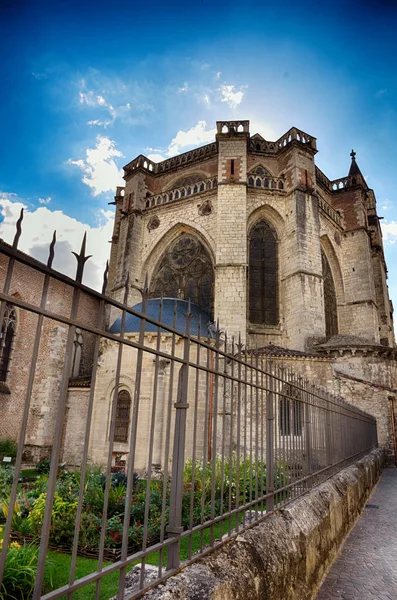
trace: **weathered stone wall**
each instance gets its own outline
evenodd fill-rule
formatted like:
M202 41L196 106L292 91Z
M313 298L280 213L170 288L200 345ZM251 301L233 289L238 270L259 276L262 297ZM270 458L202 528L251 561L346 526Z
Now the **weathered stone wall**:
M377 450L344 470L302 497L280 510L275 515L225 543L208 555L143 596L146 600L251 600L259 599L280 600L309 600L313 598L325 574L335 558L340 547L364 506L382 471L384 459L382 451Z
M79 467L82 462L86 428L90 390L89 388L69 388L67 396L66 419L64 430L64 450L62 456L62 462L64 462L70 467Z

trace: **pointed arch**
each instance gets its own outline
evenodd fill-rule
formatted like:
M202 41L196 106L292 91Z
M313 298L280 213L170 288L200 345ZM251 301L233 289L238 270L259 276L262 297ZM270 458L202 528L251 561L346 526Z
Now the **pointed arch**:
M157 297L161 296L190 299L208 312L212 314L214 289L214 270L212 257L205 245L194 232L185 228L180 230L169 242L163 251L153 271L150 283L150 297Z
M335 287L338 305L343 304L345 299L344 296L344 285L342 273L339 260L333 244L332 243L328 235L322 235L320 239L321 247L322 250L325 254L329 263Z
M176 188L182 187L204 181L209 178L209 175L204 172L200 171L193 171L195 172L188 173L182 176L180 174L175 177L165 186L164 191L170 190Z
M0 382L5 383L7 379L12 352L14 338L16 330L16 321L17 323L16 310L12 303L6 303L4 316L0 328Z
M249 233L248 240L249 268L248 293L249 301L249 322L256 325L269 326L277 325L279 321L278 263L278 245L276 233L269 223L262 218L253 225Z
M270 170L270 168L261 161L259 161L251 167L248 173L250 175L258 175L274 177L274 173Z
M338 319L337 302L335 286L330 265L325 252L321 249L323 282L324 288L324 303L326 338L338 334Z

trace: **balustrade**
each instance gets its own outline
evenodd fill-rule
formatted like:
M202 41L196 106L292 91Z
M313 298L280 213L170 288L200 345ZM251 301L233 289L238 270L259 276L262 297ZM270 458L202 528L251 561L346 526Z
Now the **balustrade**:
M194 195L200 194L217 188L217 178L215 177L200 182L176 188L148 197L146 200L145 208L150 208Z

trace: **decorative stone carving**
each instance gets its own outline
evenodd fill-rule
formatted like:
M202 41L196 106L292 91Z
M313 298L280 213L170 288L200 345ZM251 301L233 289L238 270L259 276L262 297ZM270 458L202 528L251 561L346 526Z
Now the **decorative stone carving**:
M213 206L211 201L210 200L206 200L200 205L198 211L199 215L204 216L206 216L212 213L213 211Z
M154 230L158 228L160 224L160 221L157 215L155 215L150 218L150 219L147 226L148 230L150 231Z

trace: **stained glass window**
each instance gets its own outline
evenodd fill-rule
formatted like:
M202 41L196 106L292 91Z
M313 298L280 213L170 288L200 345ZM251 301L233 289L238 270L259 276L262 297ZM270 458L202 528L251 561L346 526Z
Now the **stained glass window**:
M249 242L249 320L251 324L270 325L278 325L278 275L277 242L274 232L266 222L260 221L252 230Z
M5 312L0 333L0 382L6 382L9 365L11 356L12 344L15 332L16 322L16 315L15 310L12 304L6 303Z
M168 297L188 299L197 304L212 314L214 273L211 259L207 251L198 239L191 235L183 233L168 247L153 275L150 288L150 297Z
M129 392L125 390L121 390L118 394L117 403L116 419L115 426L114 441L119 442L124 442L124 443L128 441L128 435L130 419L131 402L131 398Z
M326 337L329 337L338 333L337 301L335 287L329 263L323 251L322 253L322 269L324 289L324 301L325 315Z

